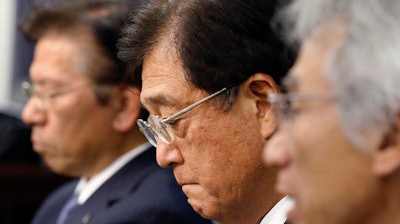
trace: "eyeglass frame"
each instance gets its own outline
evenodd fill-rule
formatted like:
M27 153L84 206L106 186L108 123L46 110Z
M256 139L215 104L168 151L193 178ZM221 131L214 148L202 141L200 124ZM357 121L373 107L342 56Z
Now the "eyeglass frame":
M150 114L147 119L147 121L140 119L137 120L137 124L140 130L145 136L148 141L155 147L157 147L158 138L167 144L171 144L174 140L174 135L170 127L169 123L175 119L179 117L185 113L197 107L203 103L211 99L224 92L235 85L230 85L223 88L216 92L182 109L170 116L164 119L157 115ZM158 130L154 127L150 125L150 118L155 118L160 123L160 127L164 129L169 136L169 141L163 136L162 131ZM161 139L159 135L162 135ZM149 136L151 132L151 136Z
M80 83L76 85L68 86L60 88L44 91L35 89L35 86L29 82L25 81L21 83L21 87L24 92L30 100L31 98L37 96L40 101L41 105L41 109L42 111L46 111L48 109L49 105L49 101L54 98L80 89L82 87L88 87L94 85L94 83L90 82L86 82Z
M267 96L267 100L272 106L273 104L274 111L274 115L280 120L286 121L290 119L292 113L290 105L292 102L299 101L330 101L337 100L337 95L333 94L328 94L312 95L289 93L282 94L274 93L269 93Z

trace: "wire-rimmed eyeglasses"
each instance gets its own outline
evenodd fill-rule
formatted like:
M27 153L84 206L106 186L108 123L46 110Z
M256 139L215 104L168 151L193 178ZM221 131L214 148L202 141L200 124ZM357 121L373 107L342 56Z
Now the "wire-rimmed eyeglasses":
M267 97L268 102L273 106L273 110L274 114L278 121L284 121L289 120L292 118L293 114L293 110L291 104L295 101L329 101L336 100L337 96L333 94L310 95L294 94L293 93L285 94L270 93Z
M45 111L46 110L48 109L50 100L56 97L64 94L69 93L84 87L90 86L94 83L89 82L85 82L70 86L60 88L46 91L43 91L35 88L35 86L30 83L26 81L22 82L21 87L24 92L30 100L33 97L37 97L39 101L41 110Z
M155 147L157 146L158 139L160 139L167 144L171 144L174 140L174 135L169 124L171 122L175 119L187 112L193 109L206 101L211 99L224 92L230 88L234 86L232 85L224 88L190 105L170 116L164 119L159 116L155 115L150 115L147 120L147 122L139 118L137 121L139 128L145 136L150 143Z

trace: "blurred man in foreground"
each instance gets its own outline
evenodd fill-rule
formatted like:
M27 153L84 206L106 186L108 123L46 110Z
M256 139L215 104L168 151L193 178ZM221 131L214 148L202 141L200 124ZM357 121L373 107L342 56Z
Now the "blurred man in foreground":
M264 156L268 164L280 166L277 188L281 193L289 194L296 201L287 218L295 224L379 224L400 223L400 126L400 28L397 23L400 19L400 2L389 0L372 1L354 0L326 0L322 1L296 0L291 6L283 18L294 22L288 29L301 44L301 50L295 65L284 82L289 94L280 96L270 93L269 100L281 118L280 127L266 147Z

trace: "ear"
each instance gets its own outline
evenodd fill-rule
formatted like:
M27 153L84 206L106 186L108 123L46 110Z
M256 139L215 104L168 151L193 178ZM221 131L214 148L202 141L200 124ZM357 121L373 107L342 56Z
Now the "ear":
M268 93L279 93L280 89L271 76L263 73L256 73L245 81L243 84L249 97L254 98L256 109L256 114L257 118L260 122L261 126L261 131L262 135L266 140L270 138L275 131L277 122L276 122L273 111L271 105L267 100Z
M390 131L386 133L379 148L373 153L372 160L372 168L375 175L382 177L387 177L394 174L400 172L400 135L399 131L400 119L398 118L396 123L395 123Z
M113 104L116 109L116 114L114 119L113 124L114 129L120 132L127 132L131 130L136 124L136 120L138 119L140 112L140 90L134 87L129 87L125 85L119 86L117 97L115 97Z

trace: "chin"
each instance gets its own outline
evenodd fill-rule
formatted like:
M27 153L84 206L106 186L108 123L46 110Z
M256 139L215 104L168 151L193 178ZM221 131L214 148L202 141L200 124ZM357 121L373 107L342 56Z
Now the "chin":
M65 166L61 166L59 162L57 165L52 165L51 163L47 163L48 166L51 170L53 172L56 174L68 177L79 177L80 175L73 172L73 169L69 168Z
M202 216L204 218L211 220L218 221L220 218L220 212L217 210L212 208L212 206L198 205L197 203L197 205L191 202L189 198L188 203L191 205L195 212L196 212Z

